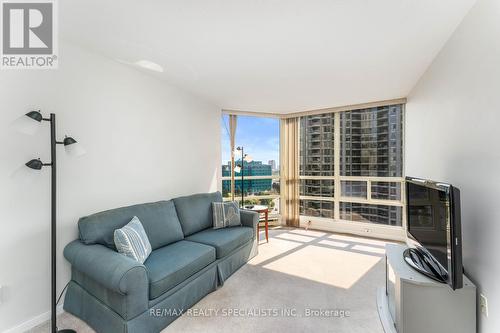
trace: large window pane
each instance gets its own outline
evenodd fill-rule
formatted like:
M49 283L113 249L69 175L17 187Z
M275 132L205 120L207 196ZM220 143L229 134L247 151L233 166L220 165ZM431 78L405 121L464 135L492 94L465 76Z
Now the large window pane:
M371 183L371 195L372 199L395 200L401 200L401 183L393 182L387 182L375 181Z
M402 191L401 184L396 178L385 181L383 177L403 178L403 105L384 106L301 117L300 126L300 175L304 178L308 176L327 176L327 180L300 179L300 188L301 203L300 210L302 215L321 216L323 209L323 201L319 197L325 197L325 194L334 199L331 207L337 207L339 215L336 217L345 220L398 226L402 226ZM340 161L340 174L334 174L334 161ZM338 185L336 198L333 188L336 181ZM390 205L379 204L385 200L392 201ZM318 197L316 201L306 197ZM339 132L335 134L335 124ZM340 141L335 145L336 137ZM372 200L378 200L375 205ZM393 201L399 201L395 206Z
M367 198L367 182L365 181L341 181L341 195L342 197L346 197Z
M344 220L388 225L395 226L402 226L402 207L381 205L376 205L356 203L340 202L340 218Z
M300 195L305 196L331 197L335 196L334 195L334 180L327 180L305 179L301 179L300 182Z
M391 177L402 177L402 105L388 106L371 108L342 112L340 116L341 121L340 128L341 133L340 152L340 165L341 175L346 176L368 176Z
M300 215L310 216L314 217L333 218L334 214L334 203L329 201L311 200L300 200Z
M279 200L280 189L279 170L279 119L258 117L238 116L235 137L235 148L239 147L243 148L243 157L242 150L235 150L235 163L236 167L234 184L235 190L235 200L241 202L242 192L244 193L244 205L264 205L269 207L271 212L270 219L274 219L278 217L280 205ZM223 148L223 163L222 170L223 176L229 177L231 173L230 166L230 151L225 152ZM229 137L229 128L227 116L223 116L223 134L222 138L223 144ZM223 192L229 200L230 197L231 180L223 180Z
M307 176L333 176L334 172L334 113L327 113L329 114L316 115L301 117L300 122L300 175Z

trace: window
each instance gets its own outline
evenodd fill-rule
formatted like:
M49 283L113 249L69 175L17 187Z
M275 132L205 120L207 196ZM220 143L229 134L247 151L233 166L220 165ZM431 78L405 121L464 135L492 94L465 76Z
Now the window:
M269 220L278 218L280 206L279 143L279 119L258 117L236 116L236 126L234 148L243 148L243 159L240 150L235 150L235 169L231 169L231 151L229 115L222 115L222 187L224 200L232 200L233 196L236 201L241 202L242 192L243 191L245 205L267 205L270 209ZM231 192L231 172L234 172L234 193Z
M402 177L402 130L401 105L397 106L383 107L349 111L340 113L340 171L342 176L392 177Z
M322 217L338 220L397 226L402 226L403 186L403 104L300 117L300 214L305 216Z

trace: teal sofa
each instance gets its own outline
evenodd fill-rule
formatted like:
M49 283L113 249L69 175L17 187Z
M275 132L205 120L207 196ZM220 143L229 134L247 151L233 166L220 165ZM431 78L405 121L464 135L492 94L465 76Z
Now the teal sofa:
M185 310L222 285L227 278L257 254L257 227L259 216L255 212L241 211L241 226L212 230L212 202L223 200L220 192L178 197L173 200L142 204L105 211L81 218L78 222L79 238L65 246L64 256L71 264L71 278L65 298L64 309L82 319L98 332L109 333L159 332L179 316ZM113 240L113 232L127 223L136 215L143 225L153 250L147 260L142 264L117 252Z

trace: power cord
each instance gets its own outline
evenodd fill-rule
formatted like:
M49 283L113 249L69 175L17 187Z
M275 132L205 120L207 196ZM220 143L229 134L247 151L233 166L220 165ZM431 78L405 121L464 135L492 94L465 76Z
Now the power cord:
M68 282L63 289L60 294L57 300L56 305L57 306L59 304L60 300L62 297L70 282Z

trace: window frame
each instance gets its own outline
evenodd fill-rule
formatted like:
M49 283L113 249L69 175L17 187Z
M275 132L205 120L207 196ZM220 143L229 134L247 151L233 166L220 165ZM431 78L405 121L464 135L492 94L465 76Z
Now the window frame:
M223 201L236 201L239 203L241 200L241 195L237 195L234 184L232 183L241 180L237 177L233 167L231 170L231 176L220 176L220 187L222 192L222 187L223 181L228 181L232 184L230 193L230 197L223 197ZM273 214L271 210L269 212L268 219L269 221L276 220L281 221L281 194L269 194L267 195L245 195L245 200L254 198L263 199L275 199L279 198L279 205L277 214ZM247 114L232 112L227 113L223 112L221 116L228 115L233 115L237 118L242 117L271 118L280 120L280 118L273 116L254 114ZM254 176L244 176L244 179L247 180L270 179L273 183L276 179L281 185L281 171L278 175ZM230 136L230 147L236 147L235 142L231 142L232 138ZM238 126L236 126L236 134L238 130ZM278 132L278 138L280 138L280 134ZM279 162L280 156L278 156L278 164ZM280 154L280 151L277 152Z
M347 112L351 110L328 111L324 113L333 113L334 117L334 129L333 144L334 169L333 176L305 176L299 175L299 182L302 180L332 180L334 183L334 197L312 196L299 195L299 200L329 201L334 203L334 218L315 217L306 215L300 215L300 226L313 228L327 231L351 233L380 238L398 240L403 242L406 238L406 219L405 168L405 127L406 119L405 115L406 103L394 103L393 105L401 104L402 132L402 148L401 153L402 169L402 173L401 177L348 176L340 176L340 143L341 137L340 118L341 112ZM402 226L395 226L353 221L340 219L340 202L392 206L401 207L402 211ZM378 199L373 199L371 191L372 187L372 182L391 182L400 184L400 191L401 195L400 200ZM341 181L357 181L366 182L367 194L366 198L342 196ZM301 122L299 122L299 129L298 150L300 153L301 137L302 131L300 130ZM300 163L301 156L299 152L297 163ZM307 114L302 116L306 118Z

